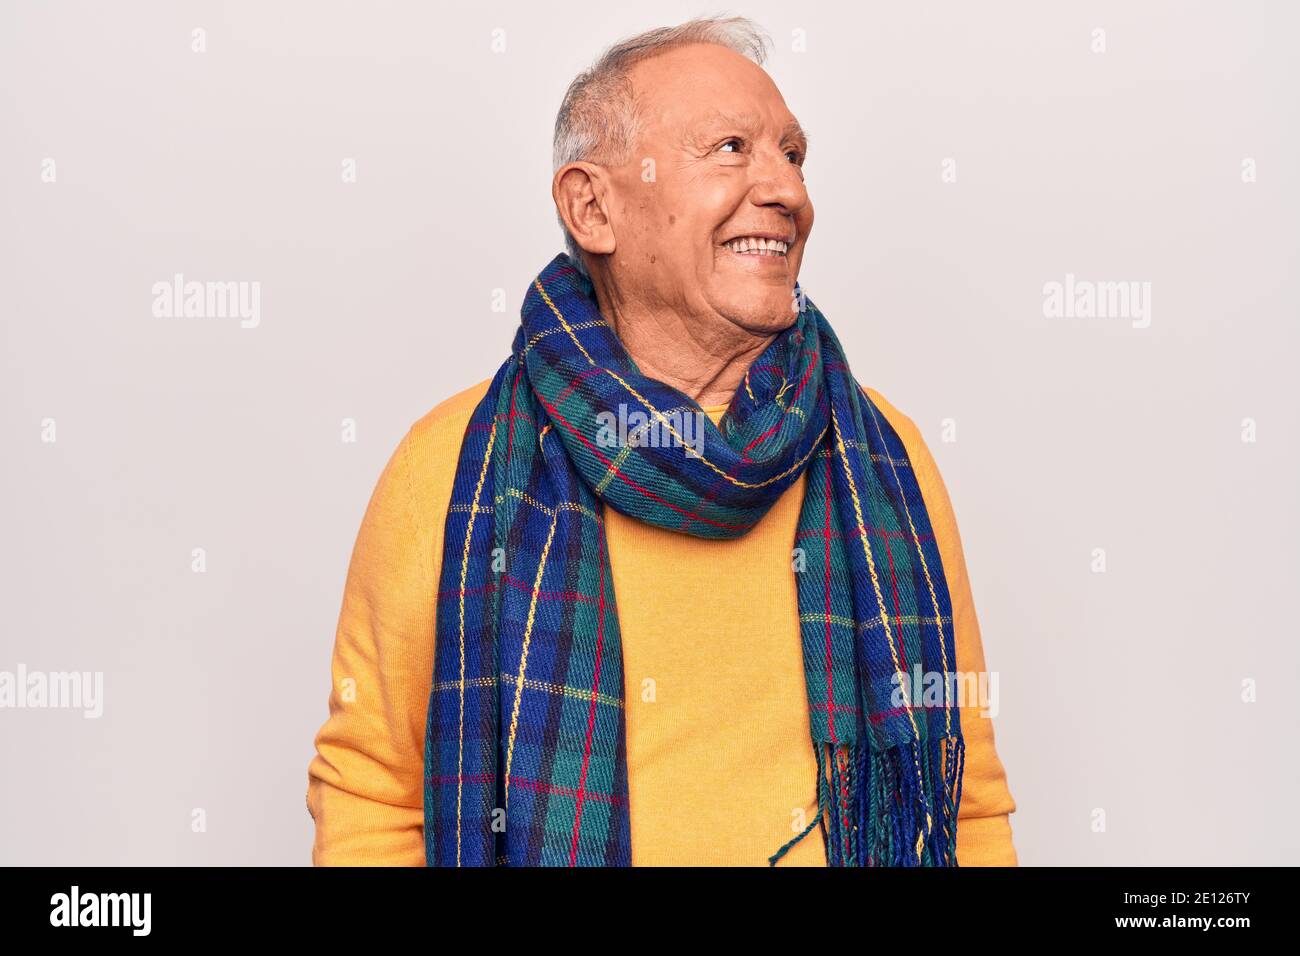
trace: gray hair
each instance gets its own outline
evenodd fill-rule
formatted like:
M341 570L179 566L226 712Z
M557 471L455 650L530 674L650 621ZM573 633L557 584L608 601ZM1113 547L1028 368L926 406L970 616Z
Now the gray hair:
M556 117L553 145L553 172L572 162L585 161L615 164L626 162L636 144L639 116L629 74L634 65L674 47L697 43L709 43L729 48L762 66L771 42L763 30L747 18L714 16L693 19L677 26L657 28L629 38L609 47L590 68L577 76L569 86ZM581 250L556 210L569 256L581 272L587 273Z

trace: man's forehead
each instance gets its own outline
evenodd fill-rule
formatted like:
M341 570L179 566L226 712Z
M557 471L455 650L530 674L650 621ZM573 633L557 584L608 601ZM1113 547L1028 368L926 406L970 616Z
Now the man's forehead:
M697 44L671 50L636 64L629 77L634 99L644 118L652 119L665 128L695 130L707 127L731 125L735 128L756 131L775 124L783 132L803 134L771 78L759 65L731 50L709 44Z

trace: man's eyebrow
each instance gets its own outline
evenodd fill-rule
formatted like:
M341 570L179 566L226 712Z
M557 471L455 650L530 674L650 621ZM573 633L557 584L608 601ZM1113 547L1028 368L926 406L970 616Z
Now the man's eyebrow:
M808 150L808 135L797 120L791 120L782 131L782 139L790 139L796 141L805 152Z

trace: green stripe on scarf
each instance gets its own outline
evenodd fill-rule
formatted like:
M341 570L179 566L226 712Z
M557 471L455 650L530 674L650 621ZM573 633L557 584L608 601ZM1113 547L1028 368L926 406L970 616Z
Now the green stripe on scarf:
M542 271L526 295L513 350L471 418L462 446L447 519L437 610L436 652L425 747L425 838L429 865L631 865L625 707L619 623L602 517L605 506L649 524L702 538L729 539L745 534L804 472L808 476L796 537L798 602L811 731L817 757L818 814L804 831L771 855L771 864L820 824L830 866L956 865L956 830L964 747L949 675L956 671L951 605L935 537L903 442L854 379L826 318L797 289L798 320L768 346L716 427L683 393L641 374L597 309L590 282L561 254ZM916 674L943 674L943 701L922 706L912 688ZM610 444L607 422L643 415L633 441ZM702 447L686 432L684 415L702 426Z

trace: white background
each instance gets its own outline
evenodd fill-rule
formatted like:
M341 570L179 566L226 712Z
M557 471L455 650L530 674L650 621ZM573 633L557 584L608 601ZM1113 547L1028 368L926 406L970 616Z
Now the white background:
M312 828L304 800L313 735L326 716L330 653L351 544L379 470L408 426L442 399L490 375L507 353L526 283L562 246L549 194L551 126L565 86L611 41L714 10L684 4L426 3L5 3L0 11L0 295L4 340L0 419L0 669L104 671L105 714L0 709L0 864L306 864ZM807 179L818 214L801 281L842 337L857 376L916 420L940 464L960 521L989 667L1001 674L997 743L1018 808L1011 819L1022 864L1293 863L1300 656L1293 606L1298 567L1297 340L1300 71L1296 7L1287 3L751 3L742 8L775 38L769 70L812 137ZM154 318L152 286L180 271L187 279L261 282L261 321ZM1152 283L1151 322L1045 318L1043 284L1066 277ZM191 573L193 548L207 549L207 573ZM1243 418L1257 421L1258 442L1241 442ZM357 442L341 441L342 419L356 419ZM206 810L207 832L191 832L192 809ZM1093 548L1105 548L1107 572L1092 572ZM357 182L341 182L344 159L356 159ZM45 418L56 420L57 442L40 441ZM206 30L206 53L191 51L193 29ZM1257 702L1241 701L1244 679L1257 681ZM956 160L956 183L940 180L946 158ZM943 419L955 420L957 442L942 441Z

